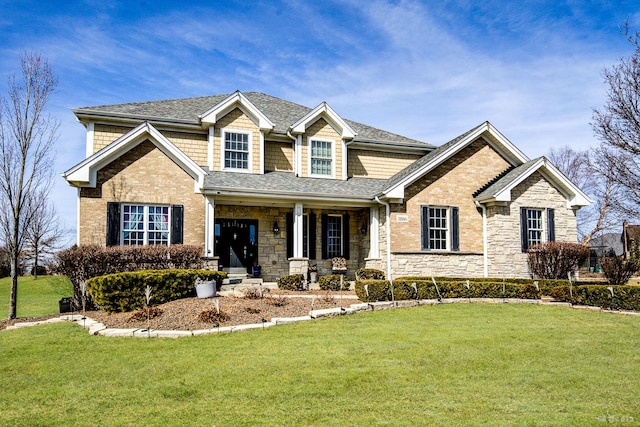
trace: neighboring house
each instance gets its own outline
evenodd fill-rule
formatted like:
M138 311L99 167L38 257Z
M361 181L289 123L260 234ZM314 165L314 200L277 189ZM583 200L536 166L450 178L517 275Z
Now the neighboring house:
M134 245L183 243L203 246L204 258L213 269L219 266L230 272L249 272L254 261L262 265L262 277L268 281L289 273L306 272L308 264L317 264L319 275L330 273L332 257L346 257L349 278L361 267L382 269L391 277L407 275L486 277L528 276L526 253L528 246L550 240L577 241L576 210L590 203L590 199L544 157L531 160L487 121L439 147L347 120L324 102L312 109L261 93L234 93L228 95L80 108L72 111L87 129L86 159L62 174L69 184L78 188L78 244Z
M616 255L620 255L624 254L623 242L620 233L607 233L598 235L591 239L589 246L591 250L588 262L588 266L590 271L600 272L600 267L599 267L601 258L608 256L612 253Z
M629 259L640 252L640 225L631 225L625 220L623 223L623 230L619 240L622 242L623 255L625 259Z

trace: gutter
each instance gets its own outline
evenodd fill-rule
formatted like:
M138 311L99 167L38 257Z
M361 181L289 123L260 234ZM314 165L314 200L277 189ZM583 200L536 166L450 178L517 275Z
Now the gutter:
M391 255L390 251L391 247L390 236L390 206L389 202L385 201L385 202L381 201L378 196L375 196L375 201L385 206L386 210L385 211L386 237L386 246L387 268L387 280L392 281L393 279L392 275L391 260Z

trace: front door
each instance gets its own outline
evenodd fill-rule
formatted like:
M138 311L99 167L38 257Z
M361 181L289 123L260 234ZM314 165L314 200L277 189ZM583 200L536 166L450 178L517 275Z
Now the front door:
M250 274L253 265L254 261L258 259L258 220L244 219L223 219L215 219L215 254L219 257L219 261L226 271L231 272L242 269Z

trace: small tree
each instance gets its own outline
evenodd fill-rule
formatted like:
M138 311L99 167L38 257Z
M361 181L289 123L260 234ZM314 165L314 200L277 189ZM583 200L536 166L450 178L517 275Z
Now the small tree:
M562 279L567 278L568 274L574 272L581 265L585 262L589 255L589 247L577 243L561 242L547 242L542 244L533 246L527 251L529 268L533 276L545 279Z
M617 256L613 255L602 259L600 265L604 275L608 282L613 285L624 285L636 274L637 274L640 267L640 262L637 258L633 258L625 260L622 256Z
M34 261L33 276L37 279L39 265L43 256L52 255L56 250L60 249L60 245L64 232L54 207L45 197L36 199L41 205L34 210L34 214L31 221L27 226L26 233L26 250L31 259Z

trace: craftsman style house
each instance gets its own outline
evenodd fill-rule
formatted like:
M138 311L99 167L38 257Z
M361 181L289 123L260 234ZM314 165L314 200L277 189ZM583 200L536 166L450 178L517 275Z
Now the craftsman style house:
M349 278L361 267L382 269L390 278L406 275L425 275L478 277L529 276L525 252L530 245L551 240L576 241L576 211L591 200L544 157L531 160L487 121L439 147L345 119L324 102L312 109L261 93L233 93L228 95L80 108L73 111L87 130L86 159L62 174L69 184L78 188L78 244L135 245L200 244L209 267L248 273L254 263L260 263L264 280L307 270L309 265L317 265L319 275L331 273L331 258L346 257Z

